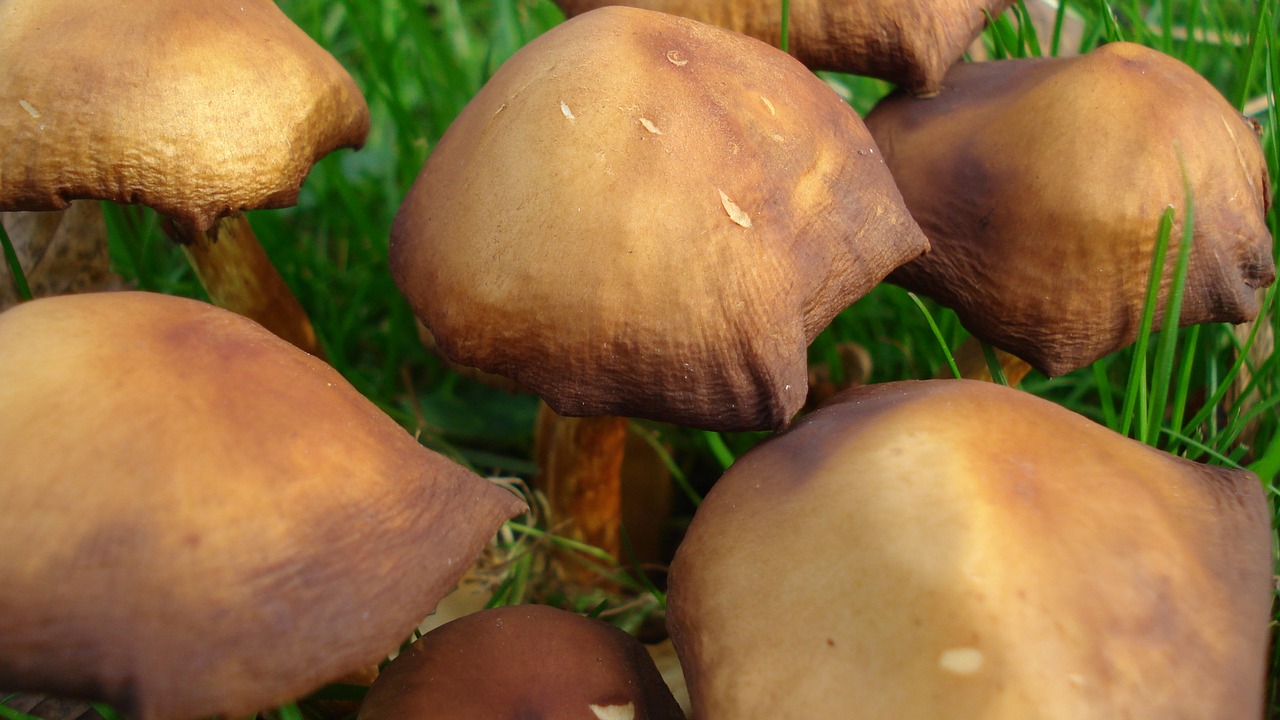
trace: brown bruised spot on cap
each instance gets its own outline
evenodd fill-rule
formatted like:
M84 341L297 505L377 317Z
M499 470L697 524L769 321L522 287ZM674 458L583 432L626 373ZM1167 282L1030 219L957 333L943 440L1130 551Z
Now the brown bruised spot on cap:
M606 8L574 18L532 42L506 62L454 122L434 150L401 208L392 232L391 265L397 283L446 355L455 362L513 378L563 415L626 415L720 430L763 429L782 426L802 407L806 393L806 346L832 319L899 265L927 248L861 120L833 91L790 57L753 39L675 16L629 8Z
M789 52L806 65L816 70L830 70L878 77L905 86L915 93L935 92L947 70L961 58L970 42L985 28L987 21L1011 5L1013 0L866 0L834 2L827 0L792 0L789 7ZM571 17L607 5L623 5L665 12L724 27L780 47L782 10L782 0L557 0L557 4Z
M463 574L502 522L525 508L515 496L423 447L326 365L238 315L195 301L142 293L99 293L34 300L0 314L0 505L6 509L0 523L0 687L104 700L139 720L175 720L244 715L292 700L392 652Z
M86 3L46 0L5 3L0 9L0 124L6 130L0 148L0 211L59 209L77 197L144 204L197 230L207 230L216 218L238 210L292 205L313 163L336 148L362 146L370 124L366 102L345 70L268 0L213 0L196 3L168 0Z
M984 381L940 380L867 385L836 396L832 402L738 459L700 505L670 569L667 623L684 667L696 717L744 720L828 717L1003 720L1123 717L1261 717L1272 593L1270 513L1258 476L1245 471L1205 466L1149 448L1040 398Z
M1048 375L1062 375L1132 343L1138 334L1161 214L1171 206L1176 212L1155 321L1158 330L1177 263L1177 250L1187 212L1182 172L1185 167L1194 209L1194 236L1180 323L1243 322L1258 314L1255 289L1273 283L1272 239L1264 220L1271 193L1265 158L1254 130L1215 88L1180 61L1137 44L1113 43L1076 58L1011 60L961 65L951 71L941 94L931 100L890 95L866 118L909 206L934 246L929 254L897 270L889 279L955 309L965 326L977 336L1024 359Z
M606 623L547 606L525 605L487 610L460 618L430 631L388 665L370 689L361 708L358 720L472 720L476 718L538 718L542 720L683 720L683 714L646 650L634 637Z

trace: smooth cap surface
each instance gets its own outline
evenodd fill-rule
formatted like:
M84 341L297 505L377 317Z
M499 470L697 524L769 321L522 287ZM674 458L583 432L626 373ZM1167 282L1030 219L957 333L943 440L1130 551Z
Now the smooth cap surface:
M684 717L648 653L634 637L606 623L547 606L523 605L487 610L460 618L427 633L386 667L365 698L358 720L512 720L535 717L539 720L680 720Z
M792 58L762 43L715 27L657 12L615 7L580 15L539 37L506 62L447 130L403 203L393 229L390 260L395 279L446 355L456 362L513 378L563 415L624 414L725 431L783 426L803 404L807 385L806 346L830 320L898 265L927 248L860 119L833 91Z
M1186 171L1194 208L1193 242L1180 323L1243 322L1258 314L1255 289L1269 285L1275 277L1271 237L1264 218L1272 196L1267 165L1255 130L1214 87L1179 60L1133 43L1113 43L1075 58L1011 60L961 65L949 74L942 94L928 100L892 95L867 116L867 124L882 148L910 209L932 242L932 252L895 272L890 280L951 306L973 334L1020 357L1048 375L1061 375L1129 345L1137 338L1161 215L1170 206L1176 212L1155 321L1158 330L1174 275L1187 210L1182 168Z
M222 716L239 717L297 698L355 669L373 665L397 647L462 575L503 521L524 509L517 497L421 446L328 366L242 317L200 302L144 293L101 293L32 300L0 315L0 576L0 687L104 700L137 720L179 720Z
M686 673L696 718L905 720L1062 720L1082 718L1259 718L1262 714L1272 592L1270 513L1258 478L1250 472L1205 466L1154 450L1032 395L983 382L943 380L870 385L848 392L745 455L718 481L699 508L670 570L667 621Z

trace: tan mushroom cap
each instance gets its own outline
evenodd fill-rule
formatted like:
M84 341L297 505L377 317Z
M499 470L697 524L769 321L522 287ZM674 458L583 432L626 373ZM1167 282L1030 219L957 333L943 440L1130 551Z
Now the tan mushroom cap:
M671 568L668 623L688 680L696 718L848 718L1025 720L1029 718L1260 718L1268 641L1272 567L1268 505L1253 473L1199 465L1134 442L1047 401L988 382L945 380L872 385L848 392L739 459L701 504Z
M753 39L675 16L628 8L605 8L573 18L535 40L506 62L447 130L408 195L392 228L391 261L394 278L447 356L456 362L512 378L540 395L560 415L627 415L724 430L761 429L786 424L805 400L807 344L832 318L897 266L927 248L859 117L828 87L790 57Z
M458 720L534 718L541 720L683 720L684 716L644 646L627 633L604 622L547 606L525 605L485 610L450 622L426 634L385 668L364 699L358 720Z
M883 78L921 93L936 90L948 68L961 59L966 47L986 28L988 12L992 18L1011 5L1013 0L866 0L833 2L829 0L791 0L789 22L789 52L806 65L817 70L832 70ZM570 17L606 5L625 5L671 13L734 30L780 47L782 7L780 0L555 0Z
M198 230L206 230L217 217L239 210L292 205L313 162L337 148L362 145L370 123L366 103L346 71L268 0L131 0L107 3L42 0L0 3L0 193L0 210L59 210L71 199L86 198L145 204Z
M245 715L290 700L392 653L462 575L504 519L524 510L517 497L424 448L329 367L238 315L195 301L142 293L102 293L40 299L0 314L0 519L0 687L104 700L137 720L173 720Z
M913 213L934 245L932 253L896 271L890 279L954 308L972 333L1018 356L1049 375L1061 375L1132 343L1137 336L1160 216L1167 206L1176 208L1173 245L1181 238L1185 201L1179 153L1184 161L1194 200L1194 239L1181 323L1244 322L1258 313L1254 290L1273 282L1272 239L1263 219L1270 201L1269 175L1258 138L1250 124L1208 83L1182 62L1137 44L1114 43L1077 58L1010 60L955 67L941 95L926 101L898 95L885 100L866 118ZM1165 265L1163 304L1176 266L1176 248Z

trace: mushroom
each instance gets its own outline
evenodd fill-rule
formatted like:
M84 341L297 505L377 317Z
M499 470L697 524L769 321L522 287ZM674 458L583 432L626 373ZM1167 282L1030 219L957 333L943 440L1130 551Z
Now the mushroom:
M1180 61L1139 45L1116 42L1075 58L1022 59L960 65L948 75L943 92L928 101L897 94L882 101L866 119L912 212L932 242L933 252L893 272L890 280L951 306L972 334L1019 357L1050 376L1064 374L1132 343L1138 332L1161 214L1171 206L1177 212L1171 235L1172 258L1188 216L1183 170L1194 202L1193 243L1180 324L1246 321L1259 312L1254 290L1275 280L1272 243L1264 218L1271 199L1267 168L1256 131L1209 83ZM1156 328L1177 265L1165 262Z
M792 0L789 7L789 51L810 68L873 76L906 86L914 93L935 93L946 71L962 57L967 46L981 33L988 20L1013 4L1013 0L869 0L830 2L823 0ZM624 5L666 12L725 27L782 48L783 1L779 0L555 0L569 17L607 5Z
M1056 405L1017 390L979 381L933 380L864 386L846 393L738 459L700 505L670 570L667 621L688 680L694 716L702 718L851 718L1023 720L1027 718L1259 718L1262 713L1272 591L1270 513L1258 477L1247 471L1205 466L1139 444Z
M460 618L430 631L387 665L366 695L358 720L473 720L479 718L538 718L542 720L683 720L684 716L645 648L634 637L606 623L547 606L525 605L487 610Z
M373 665L393 651L460 577L503 521L525 509L515 496L423 447L320 360L302 352L245 318L198 301L131 292L73 295L29 301L0 314L0 506L0 687L103 700L137 720L242 716L298 697L358 668Z
M311 353L320 350L305 312L269 261L240 211L295 204L300 185L315 161L337 148L361 146L369 127L368 107L348 73L268 0L213 0L198 3L164 0L88 3L48 0L40 2L9 2L0 7L0 178L0 211L61 209L76 197L147 205L167 217L213 301L250 317Z
M720 431L783 427L802 406L807 388L806 346L831 319L900 264L927 249L858 115L800 63L763 43L712 26L652 11L612 6L580 15L529 43L500 68L446 131L409 192L393 225L389 260L395 280L446 356L460 364L508 377L538 394L558 415L641 417ZM581 493L615 496L617 462L599 459L614 475L580 483ZM620 420L603 419L573 432L621 438Z

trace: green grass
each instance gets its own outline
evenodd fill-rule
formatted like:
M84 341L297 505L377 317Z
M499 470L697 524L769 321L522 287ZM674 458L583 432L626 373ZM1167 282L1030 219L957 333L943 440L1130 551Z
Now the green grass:
M535 399L502 393L450 372L419 343L412 314L389 278L386 255L391 224L398 205L441 133L502 61L564 16L546 0L337 0L282 0L282 9L347 67L368 98L374 121L366 148L340 152L322 160L310 175L296 208L249 214L263 245L311 315L332 364L362 392L427 444L485 475L529 478ZM1242 338L1225 325L1211 325L1144 335L1138 344L1059 379L1030 375L1022 387L1140 440L1195 460L1255 470L1274 501L1280 461L1280 368L1274 354L1246 360L1248 350L1263 334L1277 331L1276 293L1267 293L1262 322ZM1280 83L1280 45L1276 41L1276 0L1201 3L1167 0L1153 2L1081 0L1068 7L1085 21L1083 47L1121 38L1157 47L1190 63L1241 108L1249 106L1265 130L1264 145L1275 186L1280 157L1276 106L1266 101ZM952 311L884 284L841 314L810 348L811 361L842 381L839 345L856 342L871 355L873 383L950 374L951 352L968 337ZM165 239L154 214L141 208L107 208L113 262L139 288L202 298L202 293L180 252ZM709 433L638 421L634 424L664 459L676 484L679 513L686 517L727 465L767 435ZM1050 55L1063 46L1057 27L1045 34L1003 15L984 36L994 57ZM495 603L526 600L536 567L530 547L547 539L544 528L513 526L507 531L514 546ZM883 81L823 75L862 114L890 89ZM644 614L661 612L661 592L645 579L622 575L635 593L656 599L618 622L635 629ZM603 598L563 599L576 609L602 611ZM1152 263L1185 266L1185 254L1158 251ZM293 706L277 713L282 719L304 716ZM1171 242L1168 223L1159 231L1163 248ZM1268 219L1274 236L1278 220L1273 210Z

